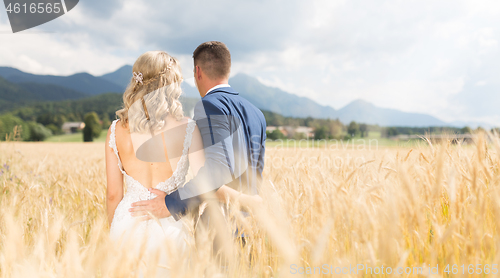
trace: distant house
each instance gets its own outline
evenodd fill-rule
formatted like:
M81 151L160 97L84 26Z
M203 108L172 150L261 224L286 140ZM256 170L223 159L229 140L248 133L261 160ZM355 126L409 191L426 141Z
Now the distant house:
M84 128L85 126L84 122L64 122L61 128L64 133L66 134L75 133Z
M314 128L304 126L300 126L296 128L295 128L294 132L297 133L301 133L305 134L308 138L314 137Z

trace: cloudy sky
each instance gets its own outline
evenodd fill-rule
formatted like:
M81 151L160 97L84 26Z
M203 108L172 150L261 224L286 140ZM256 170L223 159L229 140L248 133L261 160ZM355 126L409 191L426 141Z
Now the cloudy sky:
M0 66L12 66L31 73L67 75L84 71L97 75L113 71L125 64L132 64L141 53L150 50L165 50L181 60L185 76L192 77L192 52L200 43L210 40L224 41L231 51L233 62L232 74L242 72L256 77L262 82L301 96L305 96L338 109L356 99L364 99L379 106L415 112L427 113L446 121L484 122L497 125L500 121L500 1L450 1L422 0L388 1L354 0L346 1L324 0L252 0L248 1L202 0L169 1L161 0L136 1L101 0L81 0L79 4L66 15L44 25L12 35L4 7L0 7Z

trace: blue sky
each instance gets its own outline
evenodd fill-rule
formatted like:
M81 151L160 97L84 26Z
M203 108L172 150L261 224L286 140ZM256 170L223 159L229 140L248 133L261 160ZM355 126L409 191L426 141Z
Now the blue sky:
M10 28L4 7L0 7L0 65L15 67L28 72L66 75L84 71L97 75L112 71L125 64L132 64L141 53L150 50L165 50L181 60L186 79L192 75L192 52L200 42L218 40L225 42L231 50L233 61L232 74L243 72L256 77L262 82L340 109L354 99L363 99L383 107L430 114L446 121L470 121L485 122L495 125L500 121L500 45L500 1L382 1L357 0L345 1L323 0L299 1L292 0L248 1L159 1L83 0L66 15L42 26L16 34L9 34Z

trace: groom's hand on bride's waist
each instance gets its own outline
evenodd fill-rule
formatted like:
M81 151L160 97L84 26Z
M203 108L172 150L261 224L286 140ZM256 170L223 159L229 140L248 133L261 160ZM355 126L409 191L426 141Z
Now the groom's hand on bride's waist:
M166 193L158 189L150 188L149 191L157 195L157 197L153 199L136 202L131 205L132 206L129 210L134 217L142 217L141 220L147 220L152 219L152 215L158 218L163 218L171 216L171 215L165 203L165 199Z

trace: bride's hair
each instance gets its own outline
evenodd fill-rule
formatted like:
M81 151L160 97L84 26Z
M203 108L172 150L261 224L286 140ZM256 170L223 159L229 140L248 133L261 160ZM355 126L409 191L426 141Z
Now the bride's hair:
M117 111L116 114L121 120L122 125L125 127L127 123L132 123L128 126L135 129L130 131L143 131L152 129L161 128L168 114L179 120L183 118L183 111L179 98L182 92L181 87L181 82L183 81L181 68L179 62L164 51L148 51L140 56L133 65L133 76L123 95L123 108ZM142 105L147 106L147 111L137 112L135 108L137 103L142 104L140 110L144 109ZM129 113L132 106L134 113Z

